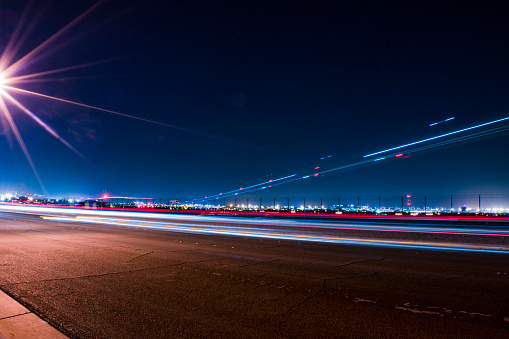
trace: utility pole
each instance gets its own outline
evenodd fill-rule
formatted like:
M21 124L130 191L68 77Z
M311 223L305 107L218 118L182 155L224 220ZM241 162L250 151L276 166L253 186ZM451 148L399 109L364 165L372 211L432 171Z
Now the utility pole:
M357 211L361 210L360 209L360 197L357 197L358 202L357 207Z
M479 208L479 214L481 211L481 196L479 193L478 197L479 201L478 206L479 206L478 210Z
M287 198L287 206L289 212L290 210L290 198Z
M381 207L381 198L382 197L378 196L378 207L379 211Z
M404 198L405 197L401 196L401 209L403 213L404 207Z
M320 198L320 208L323 209L323 205L322 198Z
M453 195L450 196L451 208L450 207L452 213L453 208Z
M424 210L426 213L427 207L427 197L425 194L424 199Z

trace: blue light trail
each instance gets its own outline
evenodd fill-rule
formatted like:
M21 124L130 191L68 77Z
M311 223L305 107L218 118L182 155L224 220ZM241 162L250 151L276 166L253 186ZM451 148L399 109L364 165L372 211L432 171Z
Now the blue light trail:
M100 211L35 207L23 207L1 206L0 209L14 212L25 213L29 212L40 215L44 220L59 222L86 223L130 227L207 235L232 236L239 237L327 243L350 245L372 246L439 251L470 252L486 253L509 254L504 242L503 238L509 237L509 230L498 227L482 227L460 223L443 227L439 224L423 224L412 222L394 224L389 222L361 223L338 221L320 221L275 219L262 219L210 216L199 216L164 214ZM469 242L463 238L455 238L457 242L451 242L451 236L465 236L492 236L495 240L493 244L480 244ZM420 234L433 234L446 236L447 242L442 241L418 240ZM362 236L363 233L337 233L342 231L368 232L369 236ZM376 237L371 236L373 232L379 233Z
M398 146L384 150L365 155L362 157L369 157L380 154L400 149L407 147L412 146L430 141L449 136L479 128L505 121L509 120L509 116L504 118L485 123L470 127L440 135L421 140Z
M454 117L453 117L440 121L433 123L430 124L429 127L437 125L445 122L450 121L456 118Z
M496 120L434 137L396 147L364 156L363 158L369 157L373 155L397 150L404 147L420 145L416 147L407 149L404 153L394 152L381 157L362 160L357 162L311 173L294 174L280 178L234 190L195 200L203 202L220 197L225 198L233 195L244 194L285 184L301 180L310 179L346 169L391 159L403 157L405 155L453 144L498 133L509 131L509 124L502 124L498 126L491 126L497 123L509 120L509 117ZM445 137L449 137L466 131L472 131L464 135L459 135L453 138L449 138L442 140L437 140ZM476 128L490 126L490 128L477 131ZM435 140L435 143L424 145L419 144Z

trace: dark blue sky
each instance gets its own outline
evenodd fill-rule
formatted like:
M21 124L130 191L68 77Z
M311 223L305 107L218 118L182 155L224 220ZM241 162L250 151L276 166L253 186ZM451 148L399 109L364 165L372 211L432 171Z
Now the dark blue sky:
M454 7L427 3L388 5L377 2L287 2L107 1L37 56L19 75L120 57L112 62L53 75L54 81L22 84L18 87L216 136L215 138L57 102L16 94L17 98L88 158L88 162L76 155L22 113L13 109L13 116L31 154L42 181L50 195L97 195L104 190L120 196L176 196L197 197L224 192L293 173L312 173L315 166L327 169L358 161L368 153L509 116L509 31L504 8L482 4ZM509 144L508 133L429 151L273 188L269 195L372 194L494 192L507 192L509 185L507 148ZM25 26L35 25L16 58L24 55L96 2L92 1L35 1ZM0 145L0 188L42 193L39 185L11 132L4 125ZM5 47L26 4L15 1L0 1L0 51ZM454 116L453 120L430 128L428 124Z

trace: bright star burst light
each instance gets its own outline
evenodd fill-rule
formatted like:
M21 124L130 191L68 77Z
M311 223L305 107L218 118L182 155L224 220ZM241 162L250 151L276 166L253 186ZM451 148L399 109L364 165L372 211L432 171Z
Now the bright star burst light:
M64 139L52 128L44 122L17 99L14 93L20 93L33 96L65 102L90 108L94 107L39 93L26 90L18 86L35 78L40 81L49 80L42 77L44 76L84 67L89 65L80 65L57 69L36 73L26 73L27 66L34 62L34 58L75 25L97 8L104 1L99 1L65 26L33 49L28 53L17 59L15 59L27 36L21 36L22 31L26 23L30 9L31 3L27 5L20 19L0 57L0 118L3 123L8 126L15 137L40 185L44 192L46 191L31 156L17 127L13 117L13 113L21 112L27 115L54 137L77 154L82 157L84 156Z
M27 66L32 66L37 63L42 54L48 55L48 48L71 29L103 4L106 0L99 1L26 54L20 57L16 56L27 39L27 32L23 32L26 26L33 26L33 22L28 25L27 18L31 9L32 1L27 5L6 45L0 56L0 122L9 128L23 152L42 190L47 193L42 182L35 165L15 122L15 118L19 112L27 115L41 127L71 150L84 159L86 158L52 128L24 105L21 97L28 96L82 107L162 126L250 147L257 147L237 141L210 134L144 118L69 100L44 93L32 91L22 88L23 83L54 81L56 79L47 76L88 67L116 60L120 58L99 61L47 70L29 74Z

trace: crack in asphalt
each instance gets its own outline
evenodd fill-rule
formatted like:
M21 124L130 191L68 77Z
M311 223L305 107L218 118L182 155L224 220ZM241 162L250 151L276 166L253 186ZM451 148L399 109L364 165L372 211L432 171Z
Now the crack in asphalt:
M155 253L154 251L150 251L152 252L148 252L134 257L126 261L125 263L129 263L134 260L138 258L142 257Z
M288 244L279 244L281 245L271 246L263 247L266 249L270 249L277 248L285 246L288 246Z
M241 267L247 267L256 265L261 264L270 263L275 262L281 260L279 259L273 259L275 260L261 261L254 263L252 263L240 266Z
M251 279L246 279L249 280L254 280L262 278L270 274L268 273L264 273L264 274L257 276Z
M326 284L328 280L339 280L357 278L361 278L374 276L378 274L379 273L378 271L371 274L363 275L359 275L343 277L329 278L325 278L323 281L322 285L322 289L324 289L326 288Z
M289 307L286 311L275 315L270 318L275 318L281 316L283 316L291 311L292 309L297 308L301 306L307 302L311 299L317 296L322 292L323 292L323 289L319 290L317 292L310 296L305 298L304 300L296 304Z
M292 309L300 307L311 299L316 297L326 289L327 280L338 280L356 278L360 278L373 276L379 273L378 272L378 271L371 274L364 275L360 275L344 277L330 278L326 278L324 279L322 284L322 288L316 292L312 295L307 297L302 301L296 304L291 306L285 311L281 313L279 313L271 317L272 318L282 316L290 312ZM358 263L356 262L355 262L347 264L341 266L345 266L351 264ZM384 257L376 260L383 260L386 258ZM359 262L372 261L374 260L372 260L366 260L362 261Z
M4 284L0 286L0 288L25 284L44 282L60 281L77 279L84 278L88 278L101 277L111 275L115 275L119 274L128 273L138 272L146 270L162 268L191 264L198 263L214 261L219 259L209 259L205 260L185 262L182 262L173 264L149 267L131 270L127 270L123 271L89 275L70 277L49 279L45 279L30 281L21 282Z
M371 259L356 261L344 264L333 266L336 267L342 267L351 265L359 263L374 261L381 261L386 259L386 257L382 257L381 259Z
M450 278L444 279L447 281L458 279L462 278L463 277L464 277L470 273L468 272L465 273L461 275L457 276L455 276Z

